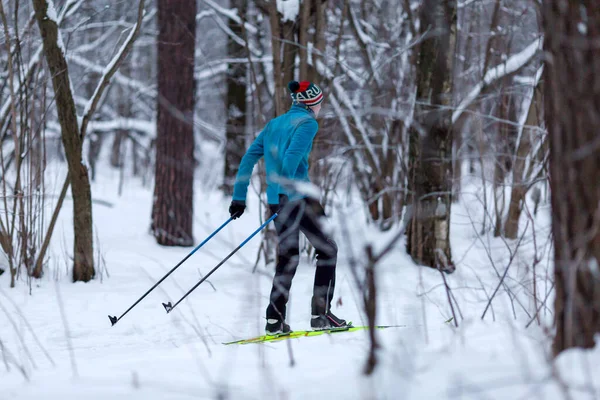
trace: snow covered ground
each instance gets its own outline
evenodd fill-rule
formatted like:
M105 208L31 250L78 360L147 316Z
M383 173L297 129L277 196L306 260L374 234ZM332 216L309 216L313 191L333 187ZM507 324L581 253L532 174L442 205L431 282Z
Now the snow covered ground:
M453 316L441 274L431 269L417 267L405 253L404 241L376 268L379 301L378 324L404 326L376 332L381 344L376 372L368 378L362 374L369 345L367 332L346 333L263 344L224 346L222 342L261 335L273 270L262 263L252 274L260 239L255 238L171 313L166 314L160 302L175 301L260 224L256 198L250 199L250 209L242 218L230 224L113 328L106 315L119 315L192 249L159 247L148 233L152 191L129 179L121 198L117 194L118 172L104 172L93 186L94 206L94 221L99 239L96 243L107 267L93 283L70 283L68 255L71 251L71 203L67 202L54 238L49 271L43 279L32 283L31 288L22 280L10 290L8 272L0 278L0 399L19 399L319 399L600 399L600 349L566 352L554 363L549 362L552 312L552 296L545 307L533 301L532 286L534 247L541 262L536 266L538 299L545 299L551 287L548 209L543 207L535 221L535 243L530 224L506 275L483 321L481 317L518 242L477 236L481 226L481 194L476 183L465 183L463 201L453 208L452 233L453 255L458 271L446 276L459 326L444 322ZM367 242L381 248L395 232L381 233L366 225L358 205L344 210L353 243L345 243L340 236L340 212L331 215L340 248L335 313L360 325L364 324L358 293L348 262L349 251L357 253ZM195 195L195 238L197 244L227 219L228 200L216 192L204 193L199 183ZM304 258L294 281L288 319L293 329L308 329L314 267ZM539 306L540 323L530 321Z

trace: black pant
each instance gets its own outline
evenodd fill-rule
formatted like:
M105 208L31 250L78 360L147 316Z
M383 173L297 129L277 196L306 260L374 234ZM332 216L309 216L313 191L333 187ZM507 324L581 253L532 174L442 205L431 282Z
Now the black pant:
M319 315L329 310L335 286L335 271L337 260L337 244L323 231L320 219L325 216L322 206L317 201L310 199L303 199L285 204L280 210L274 221L279 240L276 270L270 297L270 303L266 312L267 318L285 320L286 314L286 307L293 278L299 263L299 237L300 231L304 234L316 250L317 259L312 302L312 315ZM280 206L270 205L271 212L276 213Z

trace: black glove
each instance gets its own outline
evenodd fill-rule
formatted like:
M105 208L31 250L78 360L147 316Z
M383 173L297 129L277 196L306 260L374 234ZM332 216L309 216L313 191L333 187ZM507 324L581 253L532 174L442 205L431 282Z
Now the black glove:
M288 196L283 194L279 194L279 202L278 207L276 211L278 213L280 213L288 202L289 202L289 200Z
M289 202L289 198L287 195L283 194L279 194L279 202L280 208L282 208Z
M233 200L230 205L229 210L231 218L235 219L239 218L243 214L246 207L245 201Z
M311 198L307 198L306 202L309 210L312 214L317 216L320 217L326 217L326 215L323 206L315 199Z

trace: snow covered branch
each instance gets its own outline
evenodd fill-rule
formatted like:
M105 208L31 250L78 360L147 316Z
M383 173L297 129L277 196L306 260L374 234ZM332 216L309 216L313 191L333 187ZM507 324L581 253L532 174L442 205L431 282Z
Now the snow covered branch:
M14 70L13 65L12 52L9 50L7 58L7 66L10 98L9 102L10 106L10 111L12 115L12 119L13 129L15 133L14 137L16 152L19 148L19 145L16 134L17 130L17 116L16 105L17 103L15 90L14 85ZM0 17L2 24L5 37L7 43L10 43L10 36L8 24L6 16L2 2L0 0Z
M340 83L334 79L333 73L321 60L317 60L316 67L320 74L331 80L334 89L340 103L337 103L339 108L342 103L349 110L354 120L363 142L368 151L370 158L372 158L374 165L378 172L380 171L379 159L368 136L366 129L352 102L349 95ZM350 143L354 143L355 139L352 134L350 129L344 129ZM339 115L342 113L341 108L337 109Z
M195 79L200 82L214 78L214 77L227 72L227 64L233 62L248 63L248 59L224 59L218 61L204 64L202 69L197 68L195 72ZM131 77L126 76L116 71L112 78L119 84L134 90L142 94L153 98L157 96L155 85L150 85ZM105 68L79 55L69 52L67 59L78 65L97 73L102 74L105 72ZM257 61L267 63L273 59L270 57L265 57Z
M456 123L463 113L483 91L487 87L501 79L511 74L516 72L529 63L538 52L542 45L542 37L532 43L520 52L510 57L504 62L489 70L485 75L482 81L476 85L460 103L458 107L454 112L452 116L452 122Z
M40 44L33 54L27 66L26 70L21 72L24 76L24 79L18 79L15 83L15 93L19 93L23 87L29 84L34 72L42 59L41 57L43 53L43 45ZM83 0L69 0L62 9L56 20L57 26L60 26L65 19L78 9L83 2ZM10 98L4 102L0 108L0 127L4 126L6 120L11 107L12 99ZM26 30L31 28L31 26L35 21L35 14L32 13L32 19L27 23ZM17 47L15 43L13 50L14 53Z
M537 71L534 77L519 80L521 84L531 85L531 90L524 98L521 105L521 110L522 112L518 122L518 134L516 144L520 143L526 123L528 112L531 106L532 101L534 101L534 95L535 89L538 85L540 81L543 71L543 64Z
M258 57L262 57L264 54L249 43L247 45L245 40L234 33L223 20L215 16L214 20L221 29L230 37L237 43L242 46L247 46L254 56Z
M154 139L156 132L156 121L152 120L147 120L132 118L116 118L106 121L89 121L88 128L89 132L100 133L108 133L115 132L119 130L136 131L148 136ZM47 127L49 131L60 133L60 125L54 121L47 121Z
M138 80L123 75L116 71L113 77L116 81L121 84L132 89L136 90L145 95L153 97L157 95L156 89L152 86L150 86ZM101 66L85 58L70 52L67 56L67 59L85 68L97 73L103 73L105 69Z
M93 95L85 108L80 133L82 139L85 135L88 123L96 109L102 95L104 91L109 84L112 77L118 69L132 47L134 42L139 34L144 14L145 0L140 0L138 7L138 14L136 24L123 44L121 48L110 63L106 67L102 77Z
M218 5L215 1L211 0L203 0L204 3L213 9L218 13L232 20L238 24L242 24L242 18L238 15L237 10L233 10L222 7ZM249 33L254 34L258 33L258 29L253 25L247 22L244 22L244 27Z

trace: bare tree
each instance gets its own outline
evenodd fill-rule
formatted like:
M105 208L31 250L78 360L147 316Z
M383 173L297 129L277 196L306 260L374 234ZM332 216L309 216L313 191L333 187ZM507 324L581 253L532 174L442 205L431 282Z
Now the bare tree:
M495 221L494 232L495 237L500 236L504 231L503 227L506 201L505 190L505 184L506 178L512 170L513 164L513 158L512 156L515 152L515 145L517 138L518 131L517 126L517 117L516 97L507 92L507 88L503 86L499 98L498 111L499 121L497 124L497 133L494 142L494 176L493 181Z
M158 4L158 104L154 200L152 212L152 230L158 244L173 246L188 246L193 244L193 195L194 173L194 117L195 91L194 68L196 17L196 0L175 2L160 0Z
M73 277L74 281L88 281L95 276L93 253L93 234L91 192L88 170L82 159L83 139L80 133L75 104L65 54L65 49L58 29L56 12L52 0L33 0L34 10L43 41L44 53L51 75L56 101L57 111L62 133L62 138L69 169L73 201L74 241L74 256Z
M417 79L417 105L415 109L415 121L410 133L409 189L412 196L412 206L409 213L410 221L407 242L407 250L415 262L450 272L454 270L451 254L449 233L452 181L452 121L450 108L452 96L452 77L456 28L456 0L425 0L422 4L420 34L424 36L418 50Z
M298 46L296 40L296 27L295 25L297 17L291 18L283 14L279 11L277 1L273 0L268 1L262 0L258 0L257 4L269 17L271 32L271 42L273 58L273 66L275 115L278 116L286 112L289 101L289 97L287 92L287 83L294 78L295 66L295 60L298 53Z
M547 61L544 68L545 112L546 125L549 133L550 157L550 177L555 258L555 283L556 287L555 308L556 335L554 339L553 349L555 354L572 347L592 348L595 344L594 335L600 332L600 141L597 130L600 123L600 32L600 9L594 0L584 0L577 2L567 2L563 0L548 0L541 3L544 31L544 46L547 53Z
M518 134L520 125L517 121L527 112L522 100L529 92L530 84L523 85L537 70L539 39L535 10L519 0L493 0L484 2L480 1L461 2L458 13L458 24L462 27L458 34L455 66L454 99L460 104L453 114L455 138L454 154L455 174L453 201L459 200L463 157L469 159L469 174L479 173L481 184L479 189L482 193L483 215L482 231L486 231L488 226L493 226L495 236L502 235L507 201L506 188L511 185L511 174L514 165ZM488 186L492 186L492 197L488 196ZM491 199L492 209L488 209L488 199ZM475 160L479 161L479 172Z
M74 258L73 281L90 281L94 276L92 208L90 182L87 168L82 159L83 143L88 127L106 89L109 85L111 79L127 55L139 33L144 12L145 0L139 0L137 22L120 48L105 69L91 98L86 102L80 126L78 122L73 92L66 57L66 50L59 29L59 22L71 9L79 6L82 1L69 1L64 5L59 17L52 0L33 0L35 15L43 41L44 53L51 75L62 139L69 170L55 210L39 254L35 269L40 271L44 256L50 241L57 217L69 185L71 186L73 199L74 241Z
M226 130L224 183L223 188L225 195L233 195L233 182L245 149L246 115L247 106L246 101L247 79L247 63L242 60L246 52L242 24L230 19L228 25L231 32L227 40L228 55L229 59L227 74L227 87L226 110L227 115ZM243 22L247 9L247 2L243 0L232 0L231 6L236 8Z
M543 115L542 114L543 103L542 88L539 78L542 74L538 72L538 79L533 82L532 97L528 99L529 105L526 109L525 125L521 127L516 153L514 159L512 186L508 211L504 225L504 235L510 239L516 239L518 235L520 217L523 210L526 195L529 190L543 175L547 159L548 148L546 131L541 128Z
M414 86L412 68L406 55L409 44L410 20L399 3L380 4L375 1L363 1L360 8L350 5L348 12L349 25L354 36L358 52L365 70L363 74L367 77L362 95L372 111L365 116L363 133L359 126L354 131L357 143L365 142L367 149L363 156L368 166L366 176L369 183L361 188L372 219L378 222L381 229L385 230L391 228L394 223L399 221L405 201L406 157L408 146L406 123L411 113L410 107L403 106ZM356 175L365 175L365 166L355 165ZM389 21L397 21L397 25L392 25ZM377 32L377 36L372 38L373 32ZM373 29L366 29L371 26L377 27ZM396 32L401 27L401 33Z
M44 181L43 170L45 165L41 146L44 140L39 128L42 118L45 92L38 87L41 69L32 67L32 74L25 74L21 66L22 56L20 42L21 38L17 28L13 29L15 37L11 37L11 32L3 4L0 4L0 23L6 44L6 78L0 88L8 86L9 96L0 108L9 114L0 111L0 129L6 123L6 128L1 130L0 143L6 138L11 138L12 148L5 153L5 147L0 145L0 173L2 184L2 215L4 219L0 218L0 245L7 260L11 276L11 287L15 286L15 280L21 270L21 266L25 267L29 276L34 276L33 266L42 236L37 228L39 221L43 220L44 197L31 195L37 190L43 189ZM11 163L15 173L10 175Z

